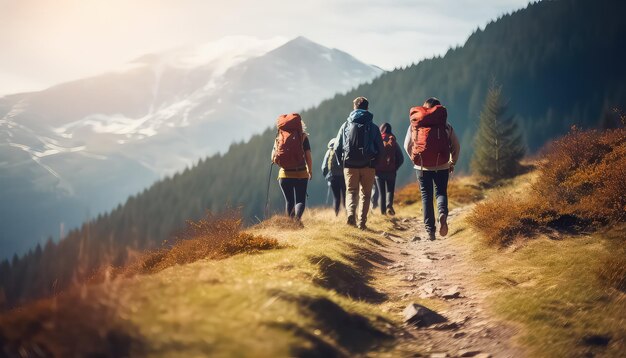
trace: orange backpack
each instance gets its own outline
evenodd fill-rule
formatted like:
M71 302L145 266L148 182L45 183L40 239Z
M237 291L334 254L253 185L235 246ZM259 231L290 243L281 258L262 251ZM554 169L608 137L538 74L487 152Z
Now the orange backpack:
M430 108L420 107L413 107L410 111L411 134L413 144L411 158L414 164L424 167L435 167L448 162L450 154L450 143L446 129L447 121L447 111L445 107L438 105Z
M280 115L277 120L277 125L278 131L274 147L274 153L272 161L284 169L292 169L305 168L306 164L303 146L304 136L302 128L302 120L298 113Z

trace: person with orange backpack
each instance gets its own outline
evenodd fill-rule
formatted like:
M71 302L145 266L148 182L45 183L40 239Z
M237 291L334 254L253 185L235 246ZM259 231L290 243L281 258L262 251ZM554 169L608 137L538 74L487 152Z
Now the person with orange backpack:
M436 236L435 216L433 205L433 183L438 207L438 218L440 226L439 233L442 237L447 235L448 231L447 219L448 215L448 207L447 188L449 176L453 171L460 154L460 145L457 137L452 127L447 121L447 110L437 98L431 97L424 102L423 106L414 107L410 109L410 124L405 139L404 146L407 153L413 162L420 188L422 200L424 224L430 240L435 240Z
M388 123L383 123L380 127L383 145L382 152L376 167L376 174L375 179L378 190L379 206L383 215L387 214L391 215L395 215L395 211L393 205L396 177L396 173L404 161L402 150L399 145L395 136L392 132L392 126Z
M305 210L308 181L312 178L312 161L310 144L305 124L298 113L284 114L278 117L277 124L278 131L272 152L272 162L276 164L280 167L278 178L279 184L285 200L286 214L297 222L301 224L301 218Z

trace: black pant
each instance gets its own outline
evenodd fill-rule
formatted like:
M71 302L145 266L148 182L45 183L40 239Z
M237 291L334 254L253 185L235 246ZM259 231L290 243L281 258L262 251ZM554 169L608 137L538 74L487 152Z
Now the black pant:
M421 193L422 199L424 222L426 229L429 233L435 233L435 220L433 204L433 182L435 189L435 194L437 201L438 210L439 214L443 214L448 215L448 208L447 187L449 175L449 169L444 170L434 171L423 171L417 170L417 175Z
M346 189L345 180L343 176L332 176L329 180L330 187L332 191L333 195L333 203L336 216L339 214L341 204L345 208Z
M382 172L376 171L376 185L378 189L378 195L379 199L378 204L380 207L382 214L386 213L387 209L393 208L393 204L395 189L396 176L396 172Z
M286 214L290 217L295 217L299 220L302 216L305 209L307 187L308 179L290 178L282 178L278 181L286 202Z

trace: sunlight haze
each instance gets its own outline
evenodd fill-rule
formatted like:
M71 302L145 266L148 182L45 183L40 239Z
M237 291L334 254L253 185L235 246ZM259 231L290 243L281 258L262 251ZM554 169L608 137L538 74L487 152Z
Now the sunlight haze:
M449 48L463 43L472 31L500 15L524 7L528 0L452 1L370 1L366 3L352 0L333 1L329 0L288 2L272 0L262 2L243 0L220 1L182 0L178 1L160 0L109 1L87 0L0 0L0 44L3 54L0 58L0 95L42 89L55 84L113 70L141 55L189 45L197 45L232 35L247 35L264 39L277 37L292 38L302 35L322 44L345 51L363 61L388 70L410 64L431 56L444 53Z

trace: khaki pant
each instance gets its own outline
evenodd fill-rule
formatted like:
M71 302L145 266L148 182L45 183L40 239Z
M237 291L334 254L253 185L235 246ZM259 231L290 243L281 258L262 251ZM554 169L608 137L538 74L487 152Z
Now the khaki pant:
M360 209L357 223L365 225L367 219L367 215L369 210L372 188L375 177L375 168L344 168L344 174L346 185L346 208L348 216L356 214L358 203Z

